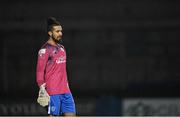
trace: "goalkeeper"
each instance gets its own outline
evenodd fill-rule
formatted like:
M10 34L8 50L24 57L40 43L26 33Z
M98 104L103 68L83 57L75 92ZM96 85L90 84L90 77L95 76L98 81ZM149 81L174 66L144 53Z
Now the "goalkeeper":
M62 40L62 28L60 24L55 18L51 17L50 16L47 20L47 29L48 39L46 43L42 46L38 53L37 67L36 70L36 80L40 89L39 90L39 94L37 100L37 101L42 107L48 106L48 114L54 116L62 115L66 116L75 116L76 112L75 109L75 105L73 97L69 88L66 69L66 52L64 46L58 43Z

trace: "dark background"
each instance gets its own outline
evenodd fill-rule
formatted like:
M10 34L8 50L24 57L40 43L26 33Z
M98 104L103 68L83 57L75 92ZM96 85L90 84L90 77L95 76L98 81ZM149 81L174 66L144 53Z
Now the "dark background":
M37 1L33 0L32 1L18 0L14 1L10 0L4 0L0 2L0 33L1 37L0 78L0 115L39 115L47 113L43 111L34 112L24 111L24 108L38 108L39 110L43 109L37 105L36 100L38 93L38 88L35 75L36 70L37 54L40 48L47 40L45 30L46 27L45 22L46 18L50 16L56 17L62 25L63 29L63 43L67 52L67 68L69 84L76 103L78 115L121 115L121 98L133 98L138 97L149 98L179 97L180 83L179 61L180 43L180 9L178 0L51 0L47 1L41 0ZM103 107L112 107L107 104L109 104L116 109L106 111ZM35 107L29 107L28 104L34 104ZM116 103L113 105L112 99ZM6 111L2 109L7 107ZM12 106L15 106L13 111Z

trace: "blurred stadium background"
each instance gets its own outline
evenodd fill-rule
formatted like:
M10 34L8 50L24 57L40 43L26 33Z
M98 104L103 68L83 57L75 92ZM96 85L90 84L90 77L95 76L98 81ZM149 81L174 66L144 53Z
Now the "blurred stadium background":
M60 21L63 27L63 41L68 55L67 64L68 77L71 90L75 99L77 111L77 115L169 115L180 115L180 95L179 91L180 87L180 74L179 70L180 60L180 13L179 1L175 0L56 0L50 1L38 0L40 1L30 0L26 1L22 0L2 0L0 3L0 31L1 37L0 78L0 115L46 115L46 108L42 108L35 102L38 94L38 88L35 79L36 63L38 50L46 40L45 25L45 19L49 16L54 16Z

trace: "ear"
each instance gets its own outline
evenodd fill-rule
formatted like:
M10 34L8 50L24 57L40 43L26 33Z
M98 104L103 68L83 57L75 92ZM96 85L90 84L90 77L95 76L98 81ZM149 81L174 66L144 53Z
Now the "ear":
M48 31L48 35L51 36L52 36L52 32L50 31Z

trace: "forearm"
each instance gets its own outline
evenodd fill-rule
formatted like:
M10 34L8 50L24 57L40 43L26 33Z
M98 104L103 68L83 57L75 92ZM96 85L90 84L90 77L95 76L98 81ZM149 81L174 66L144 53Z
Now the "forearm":
M37 72L36 77L36 81L39 87L43 84L45 83L44 78L44 74L41 72Z

